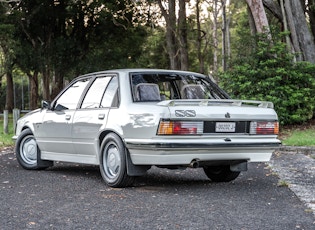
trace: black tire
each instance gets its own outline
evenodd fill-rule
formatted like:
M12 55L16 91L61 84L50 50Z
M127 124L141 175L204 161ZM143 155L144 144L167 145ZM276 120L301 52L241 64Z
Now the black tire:
M100 168L101 174L105 182L108 186L117 188L130 186L134 181L134 177L128 176L127 172L126 157L126 149L122 141L119 136L113 133L109 133L104 139L101 146L100 159Z
M39 164L39 162L45 162L40 159L40 149L39 149L35 138L31 130L29 129L24 129L20 134L17 139L15 146L15 151L18 163L25 169L32 170L44 169L47 168L53 164L49 161L45 161L50 164Z
M208 178L215 182L229 182L236 179L239 176L240 172L234 172L230 170L230 166L228 165L225 165L221 166L207 166L203 167L204 171Z

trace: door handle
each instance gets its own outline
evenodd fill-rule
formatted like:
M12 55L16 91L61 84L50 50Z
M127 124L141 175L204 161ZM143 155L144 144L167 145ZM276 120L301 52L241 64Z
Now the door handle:
M99 114L98 117L98 119L103 120L105 118L105 114Z
M70 120L71 116L72 115L66 115L65 118L66 120Z

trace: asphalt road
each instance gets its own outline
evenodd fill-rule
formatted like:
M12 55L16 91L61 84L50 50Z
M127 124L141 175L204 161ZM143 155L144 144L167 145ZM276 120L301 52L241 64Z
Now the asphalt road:
M28 171L20 168L11 149L0 152L0 230L19 229L239 229L243 230L252 229L315 229L315 220L314 215L306 205L286 186L279 186L278 174L274 173L267 164L250 163L248 172L243 173L235 181L228 183L214 183L208 180L201 169L171 170L153 168L143 177L137 179L133 187L122 189L109 188L103 182L98 167L63 163L56 163L54 167L43 171Z

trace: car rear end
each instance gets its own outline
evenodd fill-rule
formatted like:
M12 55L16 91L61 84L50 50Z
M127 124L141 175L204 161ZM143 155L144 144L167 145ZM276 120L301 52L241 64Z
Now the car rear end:
M139 72L130 74L130 80L134 104L130 107L132 111L132 116L137 118L133 123L137 124L137 130L141 131L134 135L127 135L125 141L133 163L137 165L169 165L190 166L196 162L200 165L210 165L222 162L233 162L237 161L244 162L260 162L269 161L273 151L279 146L280 142L277 138L279 130L278 118L271 102L267 102L243 100L231 100L227 94L209 79L202 75L188 72L167 72L151 71L149 72ZM146 122L150 119L150 125Z
M157 104L157 106L168 108L169 114L160 118L159 123L156 129L156 134L153 138L148 138L128 140L127 147L129 150L134 164L165 165L190 165L196 162L203 165L213 164L213 161L233 161L238 160L256 162L262 162L269 161L273 151L279 146L280 142L277 138L279 130L279 124L277 120L277 116L270 103L264 104L259 102L224 100L204 100L182 101L165 101Z

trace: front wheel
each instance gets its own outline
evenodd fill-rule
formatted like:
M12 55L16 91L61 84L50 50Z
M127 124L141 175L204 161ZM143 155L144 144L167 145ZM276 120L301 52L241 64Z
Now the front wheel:
M113 133L109 133L104 139L101 146L100 163L100 168L101 174L106 184L112 187L126 187L132 184L135 178L127 175L126 154L126 149L124 145L119 136Z
M35 138L31 130L30 129L26 129L21 132L16 142L15 149L15 150L18 163L25 169L44 169L52 165L53 164L49 161L44 161L40 159L40 149L39 149Z
M239 176L240 172L234 172L230 170L230 166L228 165L225 165L221 166L205 166L203 167L204 171L208 178L215 182L229 182L236 179Z

